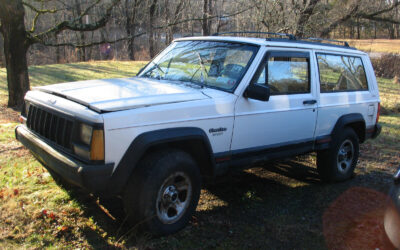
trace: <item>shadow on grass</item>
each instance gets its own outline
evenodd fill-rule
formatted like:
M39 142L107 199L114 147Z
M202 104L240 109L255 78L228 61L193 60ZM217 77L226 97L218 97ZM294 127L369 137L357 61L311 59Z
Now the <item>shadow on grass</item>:
M289 248L312 249L322 249L326 248L322 222L324 212L342 193L354 187L366 187L384 192L388 190L390 175L383 172L375 172L359 175L349 181L333 184L325 184L320 181L314 167L308 162L298 158L288 160L272 162L261 164L247 170L234 169L224 176L211 183L205 185L200 200L200 205L188 227L175 235L143 241L143 237L139 234L127 240L125 247L142 245L140 247L161 248L260 248L285 249ZM99 200L102 207L98 205L97 198L75 190L70 192L71 196L81 204L87 217L92 217L96 224L110 236L117 239L129 231L129 227L125 226L121 227L124 217L121 199L115 199ZM95 231L89 229L84 233L88 241L94 248L115 247L111 245ZM219 201L213 205L215 200Z

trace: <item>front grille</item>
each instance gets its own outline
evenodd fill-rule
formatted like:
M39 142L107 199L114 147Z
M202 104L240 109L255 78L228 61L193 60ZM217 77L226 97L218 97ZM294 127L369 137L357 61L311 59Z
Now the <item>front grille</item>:
M63 117L59 114L47 111L42 108L32 105L30 105L28 113L27 122L27 127L33 131L53 142L67 149L72 149L71 141L73 125L73 121Z

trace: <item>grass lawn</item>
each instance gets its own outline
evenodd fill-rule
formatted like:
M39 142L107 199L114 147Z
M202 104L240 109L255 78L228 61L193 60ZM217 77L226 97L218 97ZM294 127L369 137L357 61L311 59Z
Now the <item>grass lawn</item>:
M383 236L382 220L387 202L387 193L391 184L391 176L400 162L400 115L397 109L400 98L400 86L389 79L378 79L385 114L380 120L384 127L380 137L361 146L361 154L355 178L342 183L326 184L320 182L315 169L315 154L257 165L247 170L233 170L227 175L204 187L197 210L188 227L175 235L154 239L121 225L124 219L119 200L101 200L76 189L64 188L58 185L44 168L14 138L14 129L17 124L17 112L6 108L7 97L5 69L0 69L0 248L127 248L170 249L193 248L252 248L315 249L351 247L355 249L372 249L389 247ZM58 65L30 66L30 78L33 86L76 80L133 76L145 62L123 62L109 61Z

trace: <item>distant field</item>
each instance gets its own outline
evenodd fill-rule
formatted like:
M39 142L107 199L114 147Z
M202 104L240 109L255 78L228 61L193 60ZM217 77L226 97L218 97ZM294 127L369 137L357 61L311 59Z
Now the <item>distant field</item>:
M104 201L75 189L65 189L56 184L49 174L15 138L14 129L17 124L17 112L5 107L7 100L5 69L0 69L0 249L40 249L44 248L115 249L263 249L391 249L383 244L383 218L388 191L392 182L391 176L400 162L400 116L399 112L400 86L391 79L378 79L384 113L380 119L383 126L382 134L375 140L369 141L361 146L360 158L355 177L349 181L333 184L321 183L316 172L314 154L257 165L244 171L236 170L203 187L198 207L187 228L174 235L158 238L152 238L123 226L124 219L119 199ZM33 86L88 79L134 76L146 62L129 62L107 61L97 62L34 66L29 68L31 82Z
M352 39L353 40L350 39L346 40L350 45L366 52L374 52L389 53L393 53L400 54L400 39L397 40L393 39L394 40L388 39L364 39L360 40Z

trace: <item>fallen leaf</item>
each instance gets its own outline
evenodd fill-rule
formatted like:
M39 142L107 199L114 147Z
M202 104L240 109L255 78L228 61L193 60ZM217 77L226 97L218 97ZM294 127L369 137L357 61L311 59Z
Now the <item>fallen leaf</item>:
M14 195L15 196L19 194L19 190L18 189L14 189L13 191Z
M52 212L47 216L53 220L55 220L55 216L53 212Z
M47 211L48 210L44 209L43 208L42 213L44 216L47 216Z

